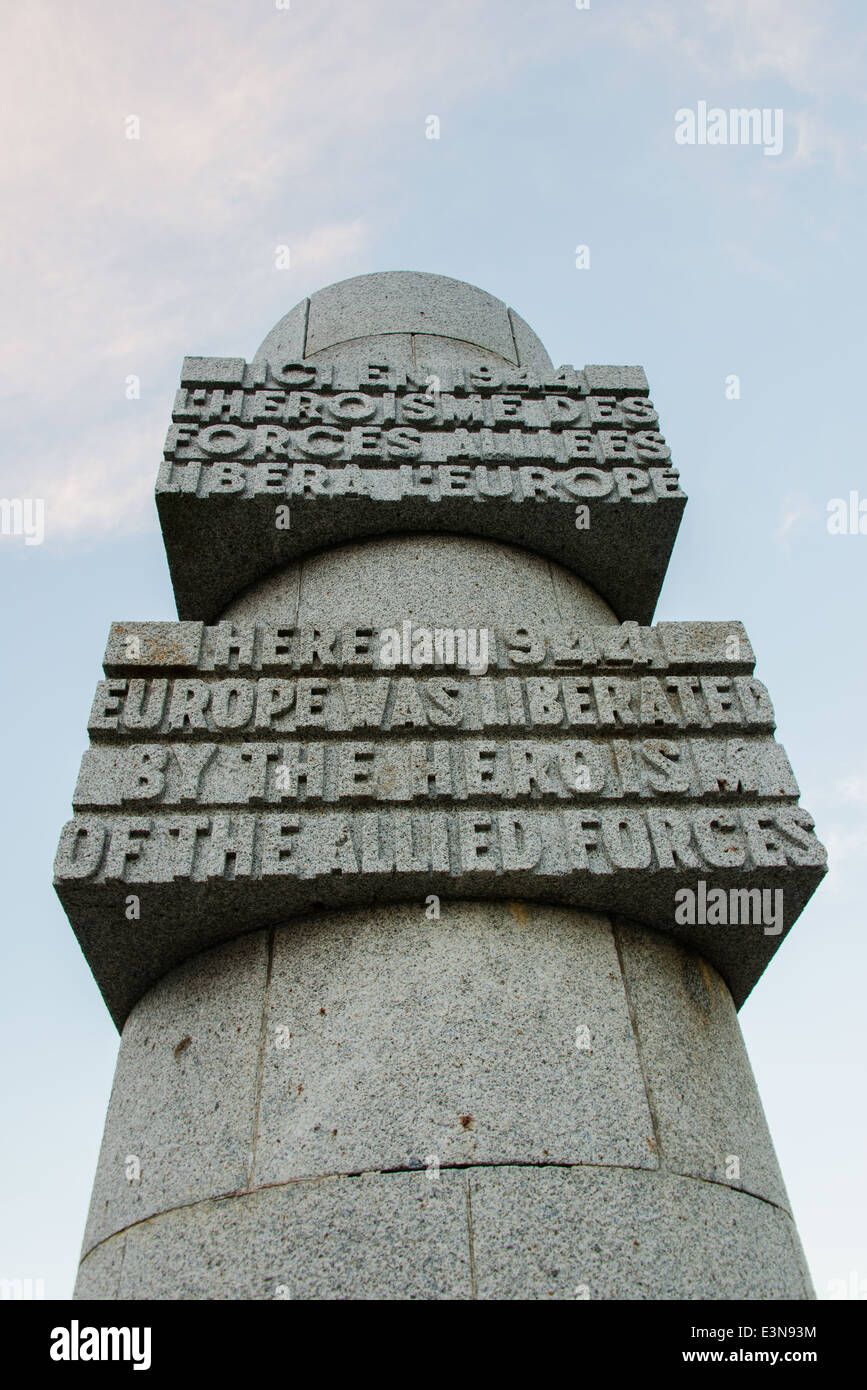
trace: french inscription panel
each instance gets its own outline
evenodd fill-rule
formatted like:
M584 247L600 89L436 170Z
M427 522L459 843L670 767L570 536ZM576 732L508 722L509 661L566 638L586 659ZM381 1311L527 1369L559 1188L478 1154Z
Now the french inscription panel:
M488 365L430 364L410 374L383 360L322 366L306 362L287 363L276 369L263 362L249 367L239 361L198 359L193 375L186 366L174 404L158 489L209 492L221 487L212 477L237 478L226 463L264 464L257 474L258 488L286 486L286 472L266 465L292 460L397 467L413 462L438 465L458 461L546 461L553 469L595 464L604 471L619 465L655 465L670 473L670 451L658 428L659 421L640 369L590 368L581 373L564 366L547 381L528 371L501 371Z
M524 395L561 394L581 396L610 393L619 399L631 396L648 397L649 389L646 376L641 366L589 365L578 371L569 363L544 376L533 370L470 361L458 363L448 357L434 358L410 371L388 358L388 353L358 357L347 351L338 363L319 363L308 360L271 363L262 360L249 364L240 358L185 357L181 374L181 390L209 389L254 391L263 389L321 391L358 390L374 393L394 391L406 394L444 392L460 395L501 391Z
M434 362L408 373L385 360L247 365L239 359L186 359L155 491L181 616L212 617L235 593L278 564L353 538L414 529L471 534L523 545L574 568L607 598L621 618L648 619L653 608L686 498L639 368L562 368L546 380L528 371Z

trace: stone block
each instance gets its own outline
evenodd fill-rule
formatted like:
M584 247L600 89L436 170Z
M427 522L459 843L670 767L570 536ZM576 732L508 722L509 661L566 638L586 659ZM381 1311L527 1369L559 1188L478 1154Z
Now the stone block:
M626 394L642 395L648 393L649 387L644 369L639 366L619 366L588 364L583 369L588 388L592 392L610 392L615 395Z
M418 623L430 619L440 625L462 628L470 611L475 625L544 627L557 619L561 597L564 612L590 606L604 623L616 621L613 612L576 576L542 558L510 547L463 537L420 535L409 538L390 538L347 547L308 559L301 572L298 622L325 624L346 621L348 595L352 595L353 618L383 628L410 619ZM232 616L237 605L231 605L227 616Z
M168 1208L246 1188L252 1162L257 1073L267 968L267 937L261 933L241 938L181 966L150 990L144 1009L132 1012L125 1025L83 1245L85 1253L110 1234Z
M271 977L254 1182L258 1186L324 1173L423 1166L431 1156L442 1166L512 1162L602 1163L655 1168L653 1133L612 935L604 919L534 904L445 903L439 920L427 920L423 904L342 914L321 926L316 919L277 933Z
M194 386L234 384L239 385L243 384L246 364L244 358L184 357L181 378L181 386Z
M476 1289L478 1299L676 1300L707 1299L766 1300L802 1300L812 1295L794 1251L798 1241L790 1217L774 1205L728 1187L660 1173L577 1168L472 1170L470 1184Z
M305 357L308 319L310 300L305 298L278 321L268 334L252 359L254 364L269 363L278 368L285 362L299 362Z
M660 936L621 924L615 931L664 1164L669 1171L742 1189L789 1211L788 1199L729 991L719 974L699 956Z
M189 622L115 622L111 625L103 663L107 675L141 664L144 668L159 667L169 670L176 669L195 668L199 660L204 623L193 621Z
M498 1167L442 1170L434 1181L424 1171L306 1180L168 1211L99 1246L82 1264L75 1298L214 1300L424 1300L457 1299L546 1301L703 1300L798 1301L815 1297L790 1216L767 1202L711 1183L626 1169Z
M719 663L733 670L733 662L741 669L752 669L755 662L755 654L743 625L739 620L707 622L659 622L655 627L665 651L668 662L672 670L691 666L699 652L706 661Z
M170 1297L181 1300L224 1299L267 1300L428 1300L470 1298L472 1293L464 1174L456 1171L441 1173L438 1181L429 1181L424 1172L362 1175L295 1183L169 1212L129 1231L119 1297L139 1300Z

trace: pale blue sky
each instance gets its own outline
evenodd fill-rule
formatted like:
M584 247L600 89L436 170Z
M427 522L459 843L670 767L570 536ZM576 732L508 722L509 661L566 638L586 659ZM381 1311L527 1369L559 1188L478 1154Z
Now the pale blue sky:
M0 88L3 129L3 453L0 496L46 498L45 544L0 536L4 609L3 768L2 1150L0 1275L45 1279L49 1297L71 1292L118 1040L50 885L52 854L68 810L109 621L176 616L151 494L183 354L251 355L272 324L305 294L336 279L373 270L422 269L472 281L513 305L543 338L555 362L641 362L690 499L656 618L742 619L750 635L804 799L831 854L832 870L740 1016L818 1292L855 1271L866 1295L863 862L867 853L867 754L858 732L864 709L866 537L827 534L827 500L867 490L864 439L865 22L859 0L595 0L583 11L570 0L295 0L283 11L270 0L216 0L203 6L104 0L67 4L31 0L5 16ZM783 109L785 141L777 158L756 147L676 144L675 111L698 105ZM127 375L141 377L141 399L124 399ZM275 269L275 247L291 247L291 268ZM741 399L726 400L725 378L740 376ZM590 269L575 269L575 246L590 247ZM428 115L440 117L441 139L424 138ZM139 116L141 139L125 139L127 116Z

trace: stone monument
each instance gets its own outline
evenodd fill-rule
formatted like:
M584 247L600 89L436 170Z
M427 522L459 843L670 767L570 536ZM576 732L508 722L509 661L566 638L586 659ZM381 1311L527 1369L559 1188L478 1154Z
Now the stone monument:
M276 324L252 359L185 358L156 495L180 621L112 625L70 820L59 839L55 887L122 1038L75 1296L100 1299L443 1298L805 1298L813 1294L736 1014L825 872L825 857L775 729L774 711L739 621L650 624L686 500L639 366L554 367L538 337L516 313L480 289L436 275L401 272L363 275L312 294Z

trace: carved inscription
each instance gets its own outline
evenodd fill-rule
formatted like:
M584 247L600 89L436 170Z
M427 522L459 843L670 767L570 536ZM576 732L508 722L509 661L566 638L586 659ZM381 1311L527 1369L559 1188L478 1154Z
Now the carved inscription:
M765 686L753 677L708 675L468 677L337 677L325 675L293 679L270 677L111 678L98 683L88 724L92 737L157 735L185 739L222 734L262 738L274 733L343 733L367 728L395 734L418 729L575 731L616 731L741 728L753 732L774 727L774 710Z
M196 670L201 672L300 673L366 673L385 670L416 672L443 670L484 675L476 660L483 648L485 667L519 675L528 671L615 673L623 671L685 672L695 677L705 674L752 674L755 656L741 622L665 623L643 628L636 623L551 625L545 629L524 627L471 629L462 642L460 633L402 619L378 626L291 625L174 623L113 623L103 664L107 675L135 675L148 668Z
M766 687L752 674L752 649L740 624L585 625L573 628L484 630L488 674L469 674L469 652L436 641L436 630L405 622L381 629L187 624L114 625L88 723L93 745L84 756L57 872L71 879L177 875L247 877L263 872L298 875L375 872L466 872L603 873L619 868L814 863L822 848L812 841L785 751L773 738L774 712ZM761 850L758 837L765 822L775 849Z
M518 871L550 875L603 875L618 871L773 868L824 865L824 852L813 834L813 819L799 807L682 810L658 808L617 810L590 806L572 811L514 811L403 812L344 815L227 814L167 816L78 817L64 827L55 867L57 879L131 883L254 879L281 876L309 878L365 874L499 874Z
M211 370L212 382L184 382L176 395L157 492L250 497L272 494L293 497L364 496L378 500L463 498L526 501L596 499L651 502L683 495L641 373L625 391L615 369L595 379L566 366L546 381L528 371L501 372L489 366L431 365L410 373L381 360L335 370L306 363L238 365L234 385L224 380L218 366Z

